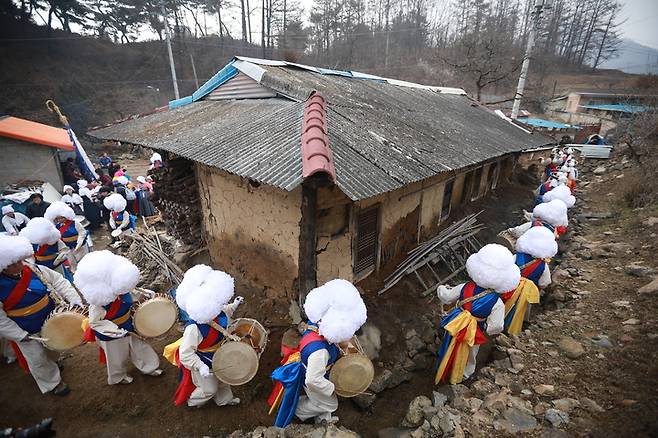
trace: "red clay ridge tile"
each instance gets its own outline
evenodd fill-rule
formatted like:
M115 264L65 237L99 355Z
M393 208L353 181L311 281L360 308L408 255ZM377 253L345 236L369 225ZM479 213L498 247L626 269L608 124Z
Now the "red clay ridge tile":
M301 148L303 171L303 177L306 178L319 172L323 172L327 174L331 180L335 182L335 169L333 161L333 155L329 145L329 141L327 133L326 112L326 102L321 93L316 92L310 97L306 103L302 125L302 135Z

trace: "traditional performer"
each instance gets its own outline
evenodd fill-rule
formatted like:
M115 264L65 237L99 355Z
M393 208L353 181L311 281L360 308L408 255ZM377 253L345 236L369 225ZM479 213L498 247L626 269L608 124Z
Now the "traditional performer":
M550 202L554 200L561 200L568 208L572 208L575 204L576 200L574 196L571 194L571 190L566 185L566 175L563 181L555 188L548 193L545 194L543 198L543 202Z
M547 158L540 158L539 160L540 164L545 166L543 177L543 181L547 181L554 172L556 172L561 164L561 154L559 148L553 148L549 157Z
M69 185L65 185L63 188L64 194L61 198L61 202L63 202L73 209L76 215L83 215L84 213L83 200L80 195L74 192L73 187Z
M62 382L58 365L48 357L42 344L32 338L38 337L42 327L49 315L55 308L55 302L51 295L55 294L71 304L82 306L81 300L74 288L60 274L45 267L27 264L23 261L33 255L33 247L26 238L19 236L0 236L0 337L10 340L22 367L31 373L42 393L50 393L56 395L66 395L69 391L68 386Z
M2 214L2 224L5 230L6 234L15 236L25 227L30 220L28 217L19 212L16 212L11 205L6 205L1 208Z
M523 320L528 318L531 304L538 304L540 299L540 289L546 288L551 282L549 263L551 258L557 253L558 249L554 234L545 227L532 227L517 240L516 245L515 263L520 269L522 278L514 291L501 295L505 305L505 328L510 335L518 335L522 329Z
M76 217L75 213L72 208L62 202L54 202L48 208L45 213L44 217L53 223L61 234L61 239L69 249L68 259L70 263L72 272L74 272L78 263L89 251L87 239L87 232L80 221Z
M178 406L185 403L189 406L200 407L212 399L217 406L238 405L241 399L234 397L230 386L218 380L211 370L212 362L214 355L226 336L230 318L239 305L243 302L243 298L238 296L231 304L227 304L234 294L234 279L223 271L214 270L206 265L196 265L187 271L176 292L176 302L189 316L182 338L165 347L164 354L168 361L180 369L179 384L175 392L174 403Z
M577 163L576 159L570 158L560 170L565 173L567 177L567 181L566 185L570 189L573 194L576 188L579 177L579 173L576 167Z
M108 385L132 383L133 379L127 372L126 363L129 359L139 371L146 375L155 376L161 375L162 371L159 367L159 359L153 348L134 333L132 314L133 301L139 297L132 293L139 280L139 269L126 258L114 254L107 250L91 252L82 259L74 276L74 283L89 304L89 317L84 339L89 342L97 340L101 349L100 361L106 364Z
M56 271L69 281L73 282L73 276L68 266L68 262L67 258L69 251L68 247L61 240L61 235L59 231L52 222L45 218L34 218L28 224L19 234L28 239L33 246L34 252L34 259L36 264Z
M121 232L131 232L135 230L136 226L136 218L126 211L127 203L126 199L120 195L115 193L103 199L103 204L110 212L109 223L111 230L121 230Z
M327 377L328 370L348 347L356 331L367 321L367 310L358 290L349 281L337 279L313 290L307 295L304 308L309 320L297 349L290 351L283 361L283 365L273 371L272 378L276 383L274 390L268 401L273 410L280 404L275 423L276 427L286 427L296 415L302 421L314 418L316 423L324 422L333 423L338 422L338 417L331 415L338 409L338 401L333 383ZM301 395L302 387L306 395Z
M514 289L520 281L520 271L511 252L501 245L488 244L467 259L466 269L471 281L452 287L442 285L437 288L438 297L443 304L455 304L455 308L441 321L440 325L445 331L443 342L438 353L438 369L436 374L435 383L446 382L457 384L468 378L474 373L479 345L486 343L487 339L484 334L495 335L503 331L505 307L499 295Z
M531 228L535 226L542 226L548 228L551 232L555 233L556 238L565 233L568 225L567 207L564 202L558 200L554 200L549 202L545 202L536 206L533 210L530 221L516 227L508 228L506 231L511 234L514 238L518 238ZM548 193L552 193L556 188Z
M164 167L161 155L159 153L155 152L151 156L150 160L151 166L150 164L149 170L154 169L158 169Z

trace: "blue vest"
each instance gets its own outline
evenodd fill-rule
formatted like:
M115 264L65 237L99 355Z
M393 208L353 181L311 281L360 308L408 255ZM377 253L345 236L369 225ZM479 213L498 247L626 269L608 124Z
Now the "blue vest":
M121 329L123 329L129 332L133 332L134 330L132 315L131 313L133 301L130 292L119 296L120 302L119 309L116 314L112 316L110 320L116 324ZM106 336L94 330L95 335L99 340L106 341L112 341L120 338ZM107 313L112 307L113 303L103 306L103 307ZM108 319L107 314L105 319Z
M14 308L10 310L5 310L8 314L7 316L17 324L22 329L31 334L38 333L49 315L55 308L55 303L50 297L46 285L33 273L26 292L22 298ZM4 275L0 275L0 301L5 302L19 281ZM21 316L11 316L12 311L17 311L36 304L35 311L29 315ZM42 305L36 305L38 303L42 303Z
M117 215L114 219L118 229L122 223L123 225L124 220L129 220L130 224L127 229L135 229L136 227L136 219L135 217L124 210L124 211L118 214ZM128 201L131 202L133 201Z
M210 345L205 346L204 348L212 351L203 351L198 346L196 353L205 364L212 368L212 362L216 349L215 347L223 341L224 335L220 332L218 335L216 340ZM196 325L204 340L212 328L209 324L200 324L190 319L187 324L188 325L192 324ZM228 327L228 316L222 311L214 321L225 329ZM199 345L203 344L203 340Z
M32 244L33 247L35 262L38 265L44 266L51 269L55 269L54 262L59 252L57 244L51 245L46 245L47 247L42 253L37 254L43 245L38 245Z
M77 246L78 233L75 225L77 224L73 221L68 227L66 231L61 235L61 240L66 244L68 248L73 249ZM57 224L56 226L58 230L62 230L61 229L65 224Z
M528 254L518 252L520 253L516 253L515 260L516 265L521 269L521 273L522 277L526 278L532 281L535 285L539 286L538 283L540 278L544 272L546 267L546 263L542 260L534 269L530 270L530 266L523 267L527 265L531 264L538 259Z

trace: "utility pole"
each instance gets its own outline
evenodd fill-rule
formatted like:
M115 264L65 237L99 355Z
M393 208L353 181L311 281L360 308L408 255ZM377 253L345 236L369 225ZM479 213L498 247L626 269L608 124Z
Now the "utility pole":
M521 100L523 96L526 81L529 68L530 60L534 46L537 32L538 32L542 14L544 10L550 8L549 0L535 0L534 9L531 13L532 17L532 23L529 34L523 62L515 95L511 117L513 119L517 119L520 108Z
M167 20L166 10L163 2L161 4L164 26L165 33L171 72L172 79L174 91L175 99L179 99L180 97L178 88L177 81L175 66L172 52L171 43L171 38Z
M194 60L192 53L190 53L191 67L192 65L193 74L195 82L195 85L197 89L199 88L199 84L196 70Z

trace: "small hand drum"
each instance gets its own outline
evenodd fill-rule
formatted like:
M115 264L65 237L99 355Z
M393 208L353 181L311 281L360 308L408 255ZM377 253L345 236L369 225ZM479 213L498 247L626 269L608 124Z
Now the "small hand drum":
M336 394L342 397L349 398L354 397L366 391L374 379L374 367L371 361L363 352L362 348L355 337L354 337L344 356L341 357L332 367L330 372L329 379L335 386Z
M228 341L221 345L213 356L212 367L213 372L220 381L233 386L242 385L252 380L258 371L259 361L258 355L254 349L245 342Z
M84 332L81 325L86 317L84 310L68 306L69 305L63 305L56 308L50 315L43 325L41 331L41 337L48 340L44 343L48 349L56 351L64 351L81 345L84 341Z
M516 253L515 245L517 240L508 230L504 230L498 234L495 239L495 243L499 244L509 249L512 253Z
M143 337L150 338L161 336L168 332L174 325L178 318L178 308L168 295L160 294L156 295L137 304L133 317L133 321L136 332Z

